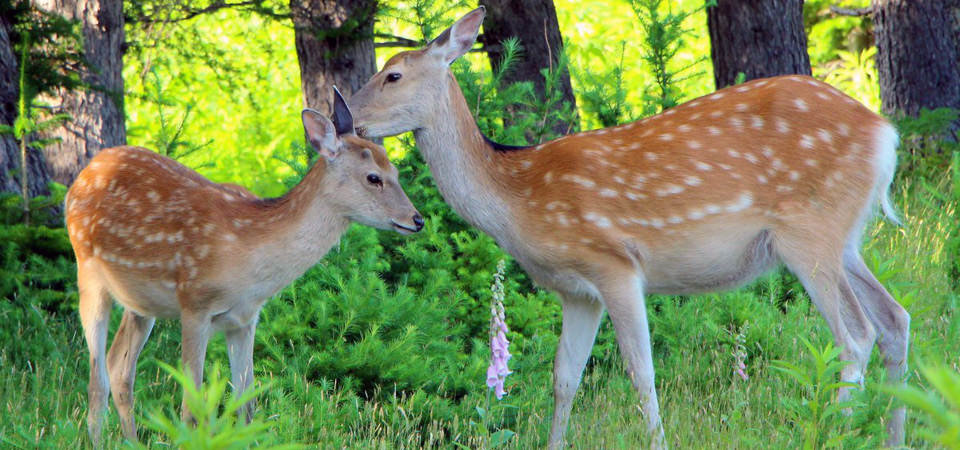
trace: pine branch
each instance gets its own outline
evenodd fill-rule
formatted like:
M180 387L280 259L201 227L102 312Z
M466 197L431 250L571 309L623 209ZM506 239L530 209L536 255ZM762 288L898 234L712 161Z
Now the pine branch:
M284 19L289 18L289 14L282 13L267 7L263 6L263 0L246 0L235 2L230 2L222 0L215 0L210 4L201 8L196 8L184 7L180 12L184 15L173 18L173 14L168 14L167 17L159 18L152 16L129 17L125 18L128 23L141 23L149 25L157 23L176 23L189 20L201 15L212 13L225 9L232 8L241 8L248 7L253 11L261 15L279 19Z
M848 8L832 5L829 8L831 12L838 15L859 17L872 15L874 11L872 7L858 8Z

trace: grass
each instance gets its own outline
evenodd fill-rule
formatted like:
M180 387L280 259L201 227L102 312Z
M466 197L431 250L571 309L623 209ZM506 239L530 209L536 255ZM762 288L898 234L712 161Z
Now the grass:
M795 448L804 445L804 423L791 407L803 403L807 391L786 374L772 369L777 359L808 369L815 363L803 340L822 350L831 340L827 326L791 276L776 272L739 291L693 297L649 297L658 389L668 444L675 448ZM391 386L375 386L374 392L345 389L338 380L305 377L299 362L283 355L310 354L312 347L304 342L271 340L268 326L260 325L255 356L257 384L265 387L258 400L257 419L266 426L259 442L299 443L321 448L361 448L482 447L485 437L477 432L475 407L484 405L486 393L482 377L468 393L451 395L452 402L435 402L431 393L416 389L395 392ZM912 315L911 381L919 379L916 361L958 369L960 361L960 323L955 312L960 301L950 271L949 239L957 239L958 205L923 193L930 189L946 193L948 180L923 187L923 181L903 181L894 194L906 225L902 229L880 221L870 226L866 235L865 258L878 277ZM14 448L81 448L87 445L85 417L86 407L87 353L76 318L71 313L45 315L40 325L5 321L8 335L38 342L29 360L14 359L0 350L0 446ZM644 443L638 407L619 358L609 321L605 319L579 394L575 402L568 439L577 448L636 448ZM540 448L545 444L552 412L551 366L560 321L552 319L546 332L520 338L511 335L514 373L506 379L510 395L489 407L491 431L507 427L516 433L506 448ZM181 389L158 362L176 363L179 350L178 324L159 322L140 360L135 395L145 448L169 448L170 437L142 427L152 413L176 418ZM885 374L876 351L867 373L866 389L853 395L853 416L838 416L822 425L822 437L839 436L835 445L844 448L876 448L884 441L882 417L894 401L882 388ZM907 447L936 448L919 430L933 426L925 416L910 410L907 426ZM734 374L734 335L746 321L747 381ZM108 449L125 447L116 414L111 405L104 431ZM208 366L227 364L222 336L211 341ZM285 303L274 301L269 304L263 321L284 313ZM116 328L120 312L115 310L112 330ZM482 347L484 335L473 346Z

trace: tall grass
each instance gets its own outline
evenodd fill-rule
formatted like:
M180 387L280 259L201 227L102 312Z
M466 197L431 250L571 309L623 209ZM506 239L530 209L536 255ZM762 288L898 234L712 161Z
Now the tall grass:
M464 308L464 292L446 291L451 273L428 269L405 277L407 285L435 286L422 292L399 285L367 285L389 268L382 265L382 248L363 257L358 248L377 248L376 239L386 236L361 228L353 229L329 262L317 267L267 305L257 337L255 372L261 385L269 385L259 396L257 418L268 424L265 432L275 441L323 448L444 448L454 444L477 447L484 443L475 426L476 408L485 402L483 328L487 315L482 301L476 314L479 332L463 332L454 311ZM688 298L657 296L649 298L659 390L668 442L678 448L798 448L804 441L803 425L788 405L805 400L805 388L773 368L772 360L804 366L812 352L802 342L809 339L814 349L822 349L831 341L829 331L794 279L776 271L744 290ZM912 361L952 366L954 371L960 363L960 326L955 313L958 300L948 266L956 256L944 251L948 241L956 236L957 202L938 202L933 196L920 197L928 189L947 194L951 181L902 181L894 194L906 224L902 229L880 221L868 229L865 258L878 277L912 315ZM0 351L0 445L17 448L76 448L85 444L87 355L77 320L71 312L36 310L42 321L3 322L5 332L36 352L26 358ZM545 444L552 409L551 366L560 324L550 295L537 291L523 292L515 266L505 282L509 296L508 321L519 330L511 333L514 374L507 378L510 395L491 412L490 429L509 428L517 433L508 446L534 449ZM643 443L637 405L606 319L575 405L568 438L580 448L633 448ZM181 396L176 382L158 364L179 359L176 323L160 322L140 359L135 396L141 424L147 416L173 410ZM876 353L867 372L867 387L852 397L853 415L825 423L825 434L843 435L840 446L870 448L883 443L881 418L894 401L879 388L885 384L882 365ZM336 367L329 364L371 364L366 359L399 351L410 364L424 366L425 373L398 374L392 382L378 378L365 382L348 368L344 377L317 367ZM382 324L349 330L345 324L322 325L315 316L325 309L329 317L361 315L370 308L380 312ZM910 413L907 434L909 447L926 448L936 444L919 427L930 428L926 416ZM731 371L737 342L731 333L749 320L742 338L749 381ZM109 448L123 446L117 418L111 407L105 431ZM148 448L166 448L168 437L149 431L140 433ZM331 327L331 333L301 334L281 330L302 321L302 327ZM209 360L226 362L223 338L211 343ZM374 345L354 356L337 350L352 342ZM414 316L424 316L448 329L412 329L427 326ZM409 247L439 242L430 230ZM405 365L386 360L376 369L386 373ZM392 325L408 330L392 336L377 333ZM373 273L367 277L348 269L353 264ZM493 268L492 262L482 278L485 290ZM332 316L331 307L339 302L346 308ZM404 353L411 344L422 353ZM527 316L538 311L551 314L533 318ZM376 339L388 339L380 351ZM437 297L441 304L421 303Z

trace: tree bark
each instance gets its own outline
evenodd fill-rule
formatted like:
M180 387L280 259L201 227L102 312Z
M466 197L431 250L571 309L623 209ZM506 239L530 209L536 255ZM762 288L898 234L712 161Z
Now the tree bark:
M295 32L295 40L300 68L302 89L306 106L318 110L327 117L332 113L333 88L335 84L346 98L363 86L370 77L376 73L376 64L373 35L374 18L377 10L377 0L291 0L290 5Z
M562 37L553 0L483 0L479 3L486 7L487 11L483 26L485 32L479 38L486 48L490 63L494 71L499 70L503 54L500 42L512 37L518 38L524 52L503 79L506 84L528 80L533 83L536 94L543 99L545 94L545 79L541 73L541 69L556 67L563 47ZM565 70L559 77L559 88L562 94L562 101L569 102L572 110L576 110L576 102L571 83L569 72ZM553 130L558 134L565 134L576 124L560 123Z
M104 148L126 144L123 94L122 62L124 39L124 19L121 0L33 0L38 7L61 15L69 19L82 21L84 42L83 51L89 66L82 69L81 79L89 87L73 90L61 89L47 101L55 104L59 103L59 110L72 116L72 120L48 133L43 137L57 137L61 140L44 148L43 153L53 180L69 186L91 158Z
M0 123L12 126L17 116L17 108L19 93L19 70L15 52L10 41L9 31L11 25L5 17L0 17ZM20 187L20 149L14 136L3 133L0 137L0 192L20 192ZM50 194L47 185L50 179L41 154L36 151L29 151L28 156L27 172L28 178L28 192L30 196Z
M878 0L873 2L874 12L874 32L878 50L876 59L883 113L891 116L904 114L915 117L922 108L934 109L941 107L960 109L960 42L957 35L955 18L957 2L952 1L949 7L946 2L935 0Z
M715 85L717 89L735 84L738 73L744 73L747 80L787 74L811 74L811 70L803 19L803 0L719 0L716 7L707 8L707 22L711 40L711 56L713 61Z

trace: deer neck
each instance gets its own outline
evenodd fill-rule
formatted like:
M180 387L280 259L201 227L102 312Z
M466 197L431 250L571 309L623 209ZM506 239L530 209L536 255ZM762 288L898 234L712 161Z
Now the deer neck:
M298 277L315 264L335 245L350 223L342 207L336 202L330 200L336 187L336 180L326 174L326 163L322 159L317 161L301 182L281 198L257 200L257 205L263 225L259 230L253 229L245 238L255 253L262 269L257 271L265 279L273 279L281 287Z
M446 202L470 224L497 238L510 230L510 219L509 204L504 200L511 195L511 183L505 176L504 158L491 147L479 130L463 95L452 73L448 73L446 88L437 100L439 107L431 124L413 131L416 143L425 161L430 168L440 192Z

